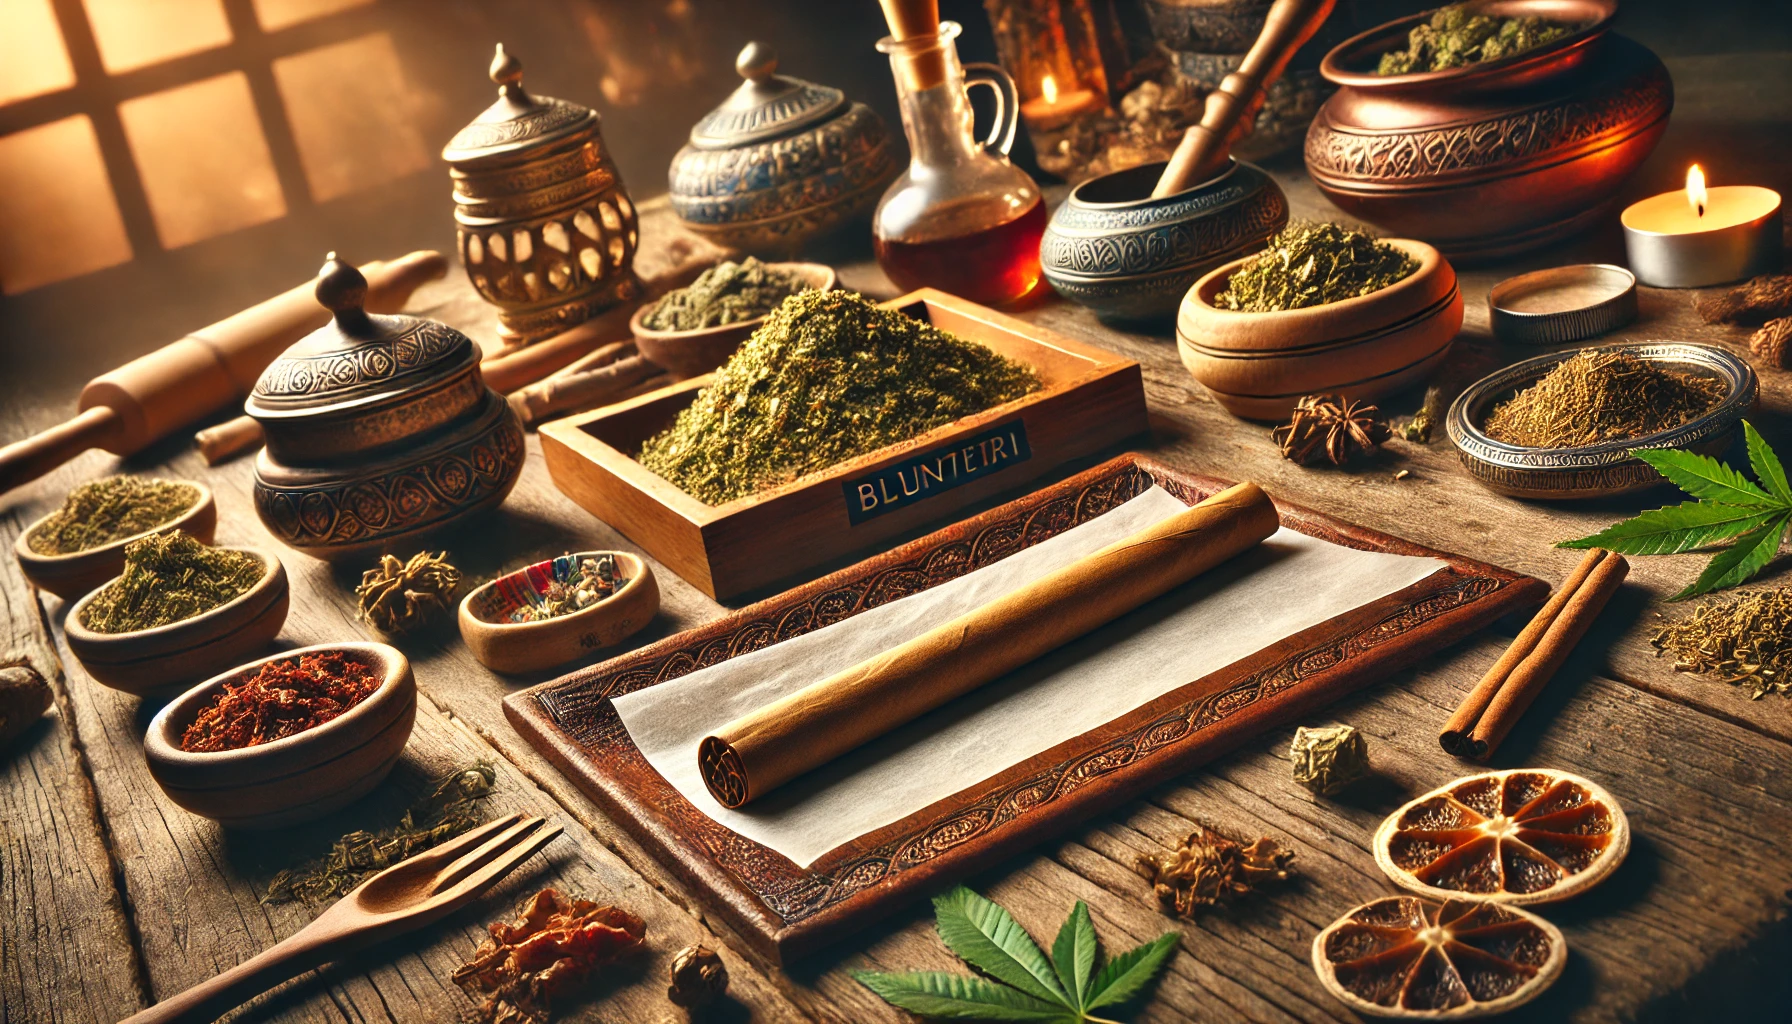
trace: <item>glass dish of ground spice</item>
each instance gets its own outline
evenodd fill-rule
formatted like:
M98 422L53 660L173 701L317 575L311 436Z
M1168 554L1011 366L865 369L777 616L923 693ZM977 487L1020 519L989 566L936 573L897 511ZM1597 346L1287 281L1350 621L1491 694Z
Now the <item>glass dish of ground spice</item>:
M1480 428L1490 438L1503 443L1532 448L1566 448L1645 436L1676 428L1707 413L1730 391L1722 380L1649 362L1622 350L1583 350L1510 398L1494 406Z
M42 555L69 555L89 550L166 525L192 509L203 497L198 486L185 482L127 476L117 476L87 483L70 492L59 509L36 524L26 539L32 551Z
M180 531L135 540L126 547L124 573L96 593L80 610L80 624L96 633L119 634L155 628L188 619L218 607L249 591L266 574L267 566L256 556L245 552L208 546Z
M346 713L377 690L383 678L380 670L344 651L325 650L264 664L254 675L225 685L182 734L179 749L189 752L216 752L256 746L312 729Z

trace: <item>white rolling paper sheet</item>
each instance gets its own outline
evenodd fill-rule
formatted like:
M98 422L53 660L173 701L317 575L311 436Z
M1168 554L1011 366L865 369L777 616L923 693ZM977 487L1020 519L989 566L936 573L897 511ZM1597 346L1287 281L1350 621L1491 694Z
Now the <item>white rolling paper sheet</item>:
M1155 487L1103 516L955 580L767 648L614 699L619 717L648 762L697 808L727 827L805 867L828 851L968 787L1309 627L1408 587L1445 567L1439 559L1359 551L1282 529L1253 550L1059 650L780 788L740 810L727 810L712 798L698 773L697 748L703 736L736 718L864 660L1186 508L1178 499Z

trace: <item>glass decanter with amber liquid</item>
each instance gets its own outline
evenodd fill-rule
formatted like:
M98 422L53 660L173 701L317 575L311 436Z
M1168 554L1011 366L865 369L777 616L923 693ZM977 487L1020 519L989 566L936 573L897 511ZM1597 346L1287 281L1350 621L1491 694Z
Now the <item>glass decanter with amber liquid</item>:
M962 28L953 21L942 21L937 35L898 40L887 36L876 45L889 56L898 89L902 120L911 151L911 165L883 195L873 222L876 257L884 272L902 290L931 286L980 303L1002 305L1018 301L1042 286L1039 247L1048 217L1038 186L1006 157L1015 136L1018 98L1013 81L995 64L960 65L954 43ZM986 139L976 139L967 88L982 85L998 96L996 122Z

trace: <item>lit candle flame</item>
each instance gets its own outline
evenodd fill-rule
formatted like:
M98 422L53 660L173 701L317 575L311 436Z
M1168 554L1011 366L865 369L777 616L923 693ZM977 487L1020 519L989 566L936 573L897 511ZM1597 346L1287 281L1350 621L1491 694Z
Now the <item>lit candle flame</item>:
M1058 98L1058 87L1053 75L1048 74L1042 77L1040 85L1041 91L1044 101L1048 104L1054 104Z
M1694 164L1688 169L1686 181L1686 191L1689 204L1694 208L1699 217L1703 216L1707 203L1707 192L1704 174L1698 165Z

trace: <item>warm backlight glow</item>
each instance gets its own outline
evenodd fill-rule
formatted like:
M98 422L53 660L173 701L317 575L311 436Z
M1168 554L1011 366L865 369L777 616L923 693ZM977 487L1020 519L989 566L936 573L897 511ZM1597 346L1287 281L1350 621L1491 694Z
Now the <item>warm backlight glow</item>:
M1054 77L1049 74L1042 77L1040 85L1042 97L1047 104L1056 103L1058 96L1058 87Z
M1699 217L1704 217L1708 199L1705 177L1700 167L1696 163L1688 169L1686 180L1686 192L1688 203L1696 212Z

